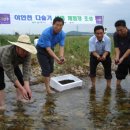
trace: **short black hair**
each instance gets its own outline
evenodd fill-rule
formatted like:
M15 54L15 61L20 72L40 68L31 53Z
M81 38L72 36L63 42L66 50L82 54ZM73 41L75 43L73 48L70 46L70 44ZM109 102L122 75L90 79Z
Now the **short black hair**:
M121 26L126 27L126 21L124 20L119 20L115 22L115 27Z
M102 25L98 25L94 27L94 33L96 33L96 31L102 29L104 33L104 27Z
M62 22L64 26L64 20L60 17L55 17L53 21L53 26L58 20L58 22Z
M40 38L37 36L35 36L35 39Z

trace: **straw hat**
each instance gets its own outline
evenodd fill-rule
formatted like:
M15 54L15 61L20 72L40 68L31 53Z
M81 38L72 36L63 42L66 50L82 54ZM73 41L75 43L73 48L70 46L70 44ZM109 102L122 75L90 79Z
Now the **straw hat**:
M8 42L21 48L29 52L29 53L36 54L37 52L36 48L32 45L30 40L29 36L25 35L20 35L18 38L17 42L13 42L9 41Z

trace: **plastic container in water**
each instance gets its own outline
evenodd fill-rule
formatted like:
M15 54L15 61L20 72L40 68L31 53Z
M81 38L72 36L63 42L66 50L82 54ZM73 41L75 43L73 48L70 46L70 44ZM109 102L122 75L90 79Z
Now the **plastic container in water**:
M71 74L67 74L67 75L58 76L56 77L52 77L50 82L50 86L56 90L60 92L66 90L71 89L77 87L81 87L83 83L83 81L75 76Z

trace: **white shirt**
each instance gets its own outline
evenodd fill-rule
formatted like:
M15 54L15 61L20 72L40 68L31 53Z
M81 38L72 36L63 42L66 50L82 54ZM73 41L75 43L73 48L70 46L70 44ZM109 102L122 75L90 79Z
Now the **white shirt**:
M34 45L36 46L38 42L38 39L34 39Z
M100 55L101 55L106 51L111 52L111 42L110 38L106 35L105 34L101 42L98 41L95 35L93 36L89 39L89 52L91 52L95 51Z

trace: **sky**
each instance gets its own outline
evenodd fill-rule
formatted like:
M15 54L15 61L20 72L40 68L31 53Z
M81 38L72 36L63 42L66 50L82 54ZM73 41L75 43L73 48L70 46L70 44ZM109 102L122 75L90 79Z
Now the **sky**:
M95 15L104 16L104 19L103 26L106 27L108 32L114 32L115 30L114 24L117 20L122 19L126 20L127 27L129 28L130 26L130 0L74 0L76 1L68 0L20 0L0 0L0 13L18 14L22 13L23 14L47 14L66 15ZM51 25L47 24L35 24L35 25L31 23L14 23L16 24L6 25L0 24L0 34L5 33L15 33L13 32L24 33L39 34L47 27ZM93 28L97 25L86 25L88 24L73 25L65 24L63 28L64 32L72 31L76 31L78 26L78 31L87 32L93 32Z

